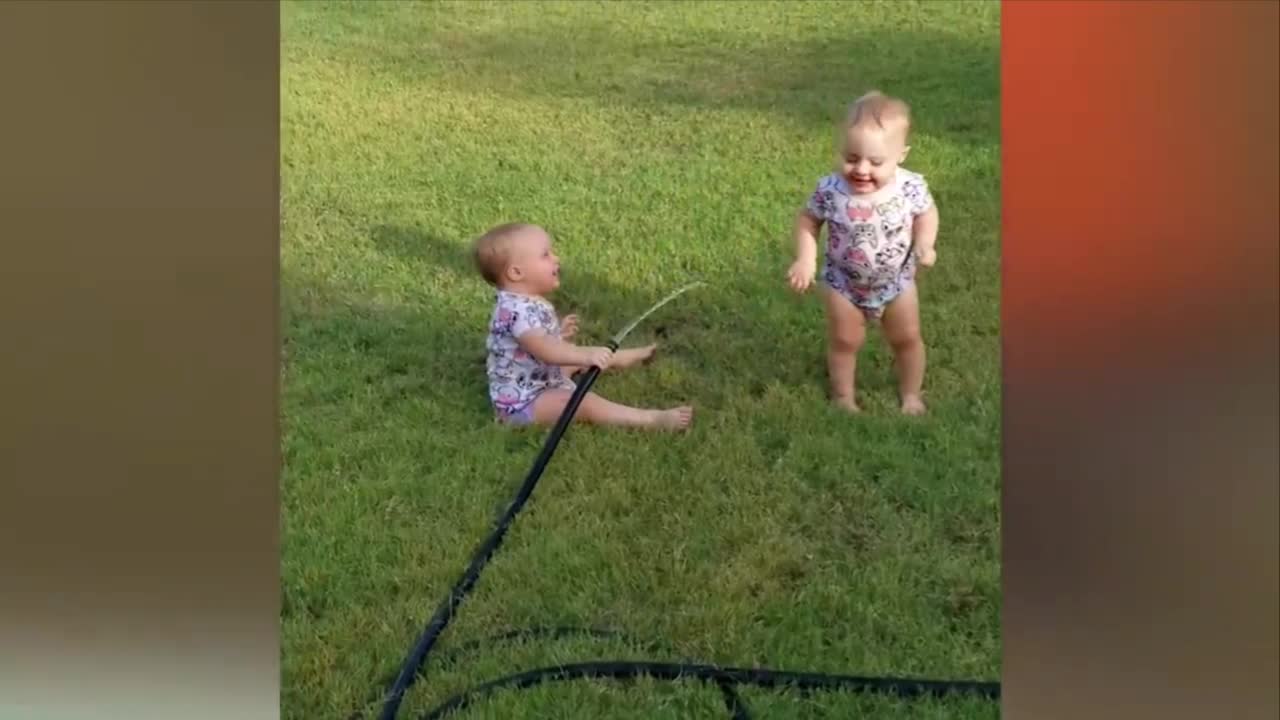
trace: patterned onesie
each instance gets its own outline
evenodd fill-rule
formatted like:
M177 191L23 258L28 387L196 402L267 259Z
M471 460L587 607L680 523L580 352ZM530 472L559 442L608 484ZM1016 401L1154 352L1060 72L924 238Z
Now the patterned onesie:
M560 366L543 363L522 349L516 339L530 330L541 329L551 336L560 337L560 324L553 306L544 299L498 289L486 343L489 395L499 420L515 424L526 424L532 421L532 405L534 400L546 390L560 388L573 391L576 387L563 373Z
M873 193L855 196L840 173L834 173L821 179L807 204L807 211L827 226L828 239L820 272L824 283L848 299L871 320L879 319L887 305L910 285L914 278L917 263L912 250L912 230L914 218L930 209L934 202L922 175L899 168L891 182Z

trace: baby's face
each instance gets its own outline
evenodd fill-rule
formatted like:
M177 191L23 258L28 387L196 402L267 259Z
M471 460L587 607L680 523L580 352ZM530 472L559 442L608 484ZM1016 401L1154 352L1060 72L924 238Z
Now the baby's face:
M840 161L840 169L850 187L855 194L871 193L887 185L893 178L900 163L905 160L908 149L905 144L905 132L895 128L886 129L873 126L850 127L845 134Z
M534 293L549 293L559 287L560 264L558 258L552 250L552 242L550 236L540 228L531 228L524 231L512 241L511 251L508 267L508 276L524 285Z

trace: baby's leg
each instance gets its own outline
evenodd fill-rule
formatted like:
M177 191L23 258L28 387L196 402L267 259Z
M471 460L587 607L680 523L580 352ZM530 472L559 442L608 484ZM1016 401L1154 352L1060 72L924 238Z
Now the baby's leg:
M926 350L921 334L918 294L916 286L912 283L886 307L882 322L885 336L892 348L895 358L895 370L898 377L902 412L911 415L923 414L926 409L921 395L926 363Z
M590 391L582 400L574 419L596 424L659 429L681 430L689 426L692 419L692 408L684 406L662 410L634 408L609 401ZM534 401L532 414L535 423L553 425L563 412L573 391L565 389L553 389L545 392Z
M863 313L838 291L824 285L823 294L828 326L828 347L827 360L831 397L833 404L855 413L860 410L856 402L855 391L856 357L865 340L866 328Z
M656 344L651 344L644 347L621 349L615 353L610 364L610 369L625 369L642 363L650 359L653 355L656 349Z

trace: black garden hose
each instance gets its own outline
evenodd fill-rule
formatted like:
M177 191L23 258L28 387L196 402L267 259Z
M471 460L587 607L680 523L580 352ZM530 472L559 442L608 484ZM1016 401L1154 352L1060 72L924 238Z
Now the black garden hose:
M695 679L718 684L722 688L745 684L769 688L791 688L799 690L840 690L889 694L902 698L939 697L954 693L970 693L993 699L999 699L999 684L967 681L938 681L906 678L866 677L781 671L764 668L749 669L682 663L619 661L607 661L570 664L537 669L504 677L476 686L450 698L422 716L420 720L436 720L465 707L475 700L499 690L528 688L546 682L591 678L626 680L644 677L668 681ZM742 706L738 717L749 717Z

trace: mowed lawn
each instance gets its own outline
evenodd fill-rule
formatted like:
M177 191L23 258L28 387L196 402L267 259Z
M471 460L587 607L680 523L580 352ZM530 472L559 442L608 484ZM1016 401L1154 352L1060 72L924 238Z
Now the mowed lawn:
M997 680L1000 667L999 11L997 3L291 2L283 6L282 77L283 526L283 715L308 720L367 712L533 462L546 431L497 428L487 404L482 347L493 294L471 268L469 240L491 225L516 219L550 228L564 264L558 307L581 316L584 342L600 342L674 288L699 278L709 284L678 299L641 326L628 344L661 341L660 357L649 367L601 377L596 391L633 405L695 404L695 427L682 437L575 426L401 711L414 718L452 693L498 676L551 664L602 659L682 660L816 672ZM919 420L899 417L890 354L874 332L859 362L863 417L844 416L825 403L824 323L817 296L796 297L785 288L792 216L832 161L835 120L849 101L872 86L907 98L916 114L909 168L927 175L942 214L938 265L921 280L931 414ZM500 694L457 715L461 718L725 718L720 692L697 683L577 681ZM755 717L993 718L998 704L969 699L911 702L829 693L806 695L742 688ZM507 643L443 657L469 642L511 629L546 625L609 627L657 645L580 637Z

